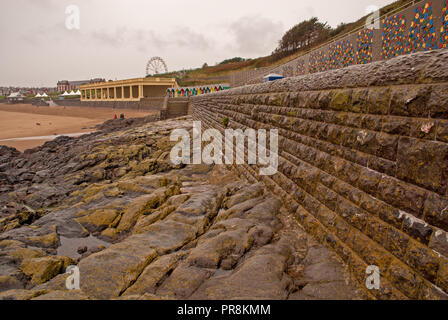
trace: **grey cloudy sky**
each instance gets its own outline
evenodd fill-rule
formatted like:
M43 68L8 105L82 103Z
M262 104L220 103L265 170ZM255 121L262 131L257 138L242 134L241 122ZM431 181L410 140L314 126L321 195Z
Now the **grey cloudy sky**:
M205 0L173 0L167 1L147 0L2 0L0 6L0 86L56 86L57 80L80 80L98 77L109 79L119 79L144 76L146 63L151 56L160 56L164 58L170 71L185 68L199 67L205 62L212 65L225 59L237 56L253 58L270 54L285 31L300 21L315 16L333 26L341 22L351 22L366 14L366 7L373 5L381 7L394 1L390 0L230 0L223 1ZM65 25L66 15L65 10L68 5L77 5L80 9L80 30L68 30Z

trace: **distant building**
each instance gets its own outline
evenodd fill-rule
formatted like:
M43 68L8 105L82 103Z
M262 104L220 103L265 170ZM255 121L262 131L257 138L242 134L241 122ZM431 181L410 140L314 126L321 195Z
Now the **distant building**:
M69 81L65 80L61 80L63 81L58 81L57 86L59 92L68 91L69 85Z
M70 91L75 90L73 91L79 90L81 85L92 84L105 82L107 81L105 79L97 78L94 79L88 80L74 81L62 80L57 82L57 88L58 92Z

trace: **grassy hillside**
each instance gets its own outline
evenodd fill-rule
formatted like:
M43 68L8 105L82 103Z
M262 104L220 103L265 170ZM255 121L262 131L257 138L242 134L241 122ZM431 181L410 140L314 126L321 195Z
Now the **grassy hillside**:
M215 83L222 83L229 82L229 75L235 72L266 67L272 67L283 64L303 54L306 51L314 49L313 48L294 52L285 57L279 58L274 55L238 62L233 62L200 68L172 72L165 74L159 75L159 77L169 77L176 78L180 86L190 86ZM354 22L348 23L342 23L336 28L332 30L330 38L314 46L316 47L328 41L341 37L350 32L365 25L367 15ZM380 9L380 15L387 14L403 6L412 4L412 0L399 0L391 4Z

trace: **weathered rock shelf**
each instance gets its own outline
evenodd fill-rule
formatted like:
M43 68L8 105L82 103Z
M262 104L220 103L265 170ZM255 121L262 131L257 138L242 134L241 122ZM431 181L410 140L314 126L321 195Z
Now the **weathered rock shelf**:
M75 139L62 137L23 154L4 147L0 147L0 209L0 299L361 299L364 295L354 284L340 259L306 233L278 199L261 184L242 180L225 167L200 165L173 166L169 160L169 153L173 144L169 140L170 130L181 128L191 129L191 118L145 123L131 128L110 127L106 130ZM80 268L81 289L70 291L65 288L66 269L71 264Z

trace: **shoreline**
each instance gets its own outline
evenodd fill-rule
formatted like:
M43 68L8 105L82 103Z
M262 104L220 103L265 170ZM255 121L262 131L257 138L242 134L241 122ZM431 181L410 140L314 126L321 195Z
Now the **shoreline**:
M52 140L62 136L73 137L78 137L87 134L95 132L96 131L89 131L91 132L72 133L56 135L41 136L21 137L12 138L4 139L0 139L0 143L10 141L25 141L40 140L44 140L51 139Z
M68 136L72 135L79 136L97 131L95 126L104 123L105 121L113 119L115 115L125 114L125 118L140 118L157 113L153 111L140 111L125 109L99 108L83 107L66 107L62 106L52 107L40 107L27 104L7 105L0 104L0 145L16 148L20 152L39 146L60 136Z

